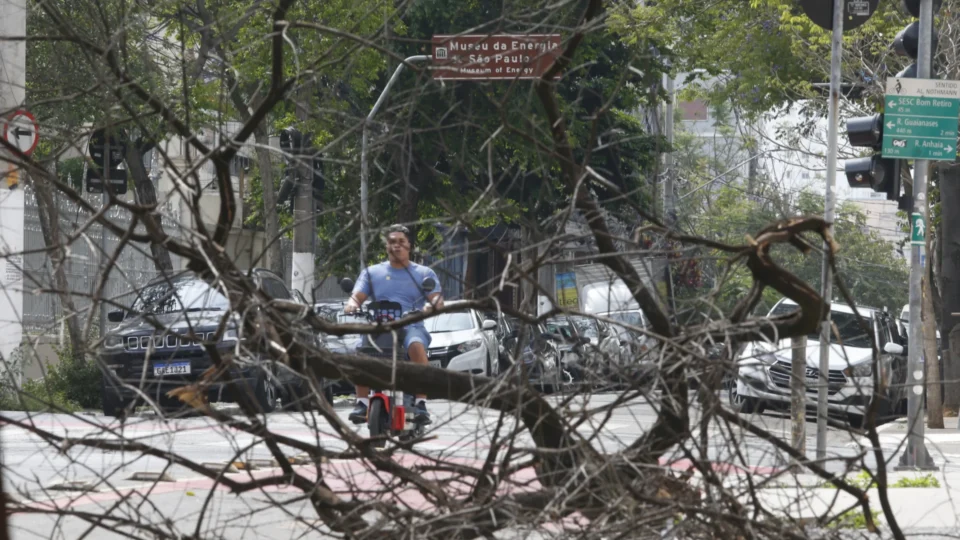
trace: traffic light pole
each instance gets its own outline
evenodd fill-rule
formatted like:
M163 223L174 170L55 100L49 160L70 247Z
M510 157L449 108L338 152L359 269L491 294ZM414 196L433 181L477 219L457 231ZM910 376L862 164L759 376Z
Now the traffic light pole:
M824 221L831 227L835 219L835 191L838 151L839 105L841 86L841 63L843 47L843 28L845 0L835 0L833 14L831 56L831 68L828 111L828 150L827 154ZM821 279L821 295L827 306L821 326L818 391L816 452L817 460L824 460L826 456L826 446L828 403L828 383L831 327L830 306L832 299L832 271L826 254L831 247L824 241L824 254Z
M112 132L108 129L106 132L104 151L104 165L102 169L103 181L103 187L101 193L101 211L107 207L109 203L109 199L108 190L111 189L110 180L111 165L112 161L111 148L111 142ZM103 286L101 298L96 299L100 304L100 314L98 327L99 333L99 338L103 339L106 333L107 311L107 304L104 297L107 293L106 285ZM107 228L101 223L100 230L101 235L100 242L100 252L98 258L99 267L102 269L105 265L107 258L106 254L107 248Z
M907 384L909 389L908 396L908 432L907 447L899 462L898 470L936 470L937 468L925 447L924 438L924 386L925 382L922 352L922 324L921 317L922 295L921 281L923 272L921 262L925 252L925 244L920 243L911 245L911 269L909 281L909 323ZM917 75L919 79L929 79L931 74L932 57L931 53L933 29L933 0L920 0L918 57L917 61ZM927 184L929 160L916 160L914 166L913 193L913 213L922 215L922 224L928 223Z

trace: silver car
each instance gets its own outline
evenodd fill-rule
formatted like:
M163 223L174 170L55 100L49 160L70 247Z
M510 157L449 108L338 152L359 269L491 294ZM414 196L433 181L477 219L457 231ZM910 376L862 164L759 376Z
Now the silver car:
M878 414L878 420L888 420L904 412L906 403L906 357L896 320L884 311L857 307L872 331L872 336L866 331L850 307L842 304L831 304L831 319L834 326L830 347L828 382L828 408L831 413L845 415L851 424L860 425L873 393L873 345L880 351L878 366L885 390ZM756 342L746 347L739 359L736 381L728 386L729 402L743 413L761 413L768 407L789 408L791 399L792 352L790 339L776 342ZM819 359L820 355L819 332L807 336L804 369L808 407L816 407L820 380ZM767 316L783 315L799 309L798 305L789 299L782 299Z

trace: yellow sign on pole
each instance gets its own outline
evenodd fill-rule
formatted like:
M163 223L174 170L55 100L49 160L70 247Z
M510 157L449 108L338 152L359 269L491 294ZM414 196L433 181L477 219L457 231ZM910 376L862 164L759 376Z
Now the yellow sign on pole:
M5 174L6 184L8 188L12 190L17 188L19 181L19 173L20 171L18 167L12 163L6 163L7 171Z

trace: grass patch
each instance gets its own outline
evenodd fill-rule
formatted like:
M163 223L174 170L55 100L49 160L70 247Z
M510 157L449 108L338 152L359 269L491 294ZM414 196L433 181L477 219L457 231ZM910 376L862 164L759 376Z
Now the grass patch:
M925 474L925 475L913 477L903 477L892 483L888 483L888 488L939 488L941 485L937 478L931 474ZM845 479L847 483L854 487L865 490L877 487L877 483L868 471L862 471L856 475ZM836 489L837 486L830 482L825 482L817 487L823 488Z
M911 478L907 477L900 478L897 482L893 483L888 487L895 488L939 488L941 485L937 478L930 474Z
M862 510L848 510L829 523L828 527L835 529L867 529L867 521ZM875 510L871 512L874 524L878 523L880 512Z

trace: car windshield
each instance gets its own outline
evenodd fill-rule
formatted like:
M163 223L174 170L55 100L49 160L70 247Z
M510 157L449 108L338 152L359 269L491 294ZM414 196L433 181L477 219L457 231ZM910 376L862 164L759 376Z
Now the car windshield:
M831 332L831 343L860 348L871 348L870 336L864 330L854 313L848 313L835 310L831 310L831 321L836 328L836 332ZM770 312L771 316L788 314L799 310L799 306L784 302L779 304ZM818 342L820 338L819 331L807 335L808 340ZM869 312L860 312L866 317ZM869 318L865 322L869 326Z
M454 332L456 331L469 330L474 328L473 316L468 312L460 312L458 313L447 313L432 317L425 320L425 326L428 332L433 333Z
M636 311L630 311L628 312L612 312L605 315L609 318L618 321L626 325L642 328L643 326L643 321L641 313Z
M572 338L575 334L581 336L592 338L596 338L599 334L596 321L586 317L568 317L561 319L549 319L546 323L547 331L551 333L559 333L567 338Z
M134 312L156 314L175 313L183 311L205 311L210 310L221 311L229 308L229 300L218 291L209 286L206 282L195 279L190 279L165 283L161 283L145 287L139 294L132 308Z

